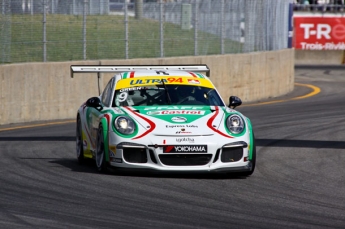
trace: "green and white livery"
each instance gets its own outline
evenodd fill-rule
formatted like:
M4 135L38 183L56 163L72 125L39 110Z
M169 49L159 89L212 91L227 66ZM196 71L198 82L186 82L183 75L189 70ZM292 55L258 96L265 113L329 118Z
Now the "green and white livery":
M71 66L71 77L76 73L92 73L111 72L115 73L106 86L100 96L90 98L78 109L76 137L77 158L81 164L85 158L95 159L98 170L104 173L110 167L121 169L150 169L158 171L185 171L234 172L248 176L255 172L256 150L254 134L250 120L234 108L241 105L241 100L235 96L229 97L229 107L225 104L209 78L210 74L209 68L205 65L125 66L87 66Z

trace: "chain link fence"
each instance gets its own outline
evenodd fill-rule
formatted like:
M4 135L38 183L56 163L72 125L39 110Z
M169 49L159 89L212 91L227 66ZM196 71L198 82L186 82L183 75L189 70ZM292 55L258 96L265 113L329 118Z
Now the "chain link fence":
M0 32L0 41L1 63L35 62L56 61L143 58L241 53L284 49L288 47L289 0L152 0L136 0L132 1L118 0L0 0L1 19Z

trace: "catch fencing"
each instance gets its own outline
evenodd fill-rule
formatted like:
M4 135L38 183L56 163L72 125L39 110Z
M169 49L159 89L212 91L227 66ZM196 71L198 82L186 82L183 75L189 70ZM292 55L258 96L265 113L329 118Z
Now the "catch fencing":
M150 58L165 57L241 53L284 49L288 47L289 7L292 0L159 0L155 1L137 0L133 2L108 0L0 0L1 19L0 32L0 63L37 62L83 60Z

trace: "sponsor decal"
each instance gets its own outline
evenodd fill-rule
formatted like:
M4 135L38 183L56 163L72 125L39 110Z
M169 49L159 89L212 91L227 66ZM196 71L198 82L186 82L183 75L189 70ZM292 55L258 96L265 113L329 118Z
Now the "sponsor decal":
M115 157L116 151L116 146L109 146L109 157Z
M200 84L200 81L195 79L188 79L188 83L195 84Z
M161 111L151 111L147 112L147 115L174 115L178 114L191 115L204 115L205 113L205 111L201 110L163 110Z
M313 50L345 50L345 18L329 17L304 17L294 17L295 27L295 43L294 45L296 49Z
M160 113L160 111L150 111L145 114L149 115L159 115Z
M190 134L193 132L185 131L177 131L176 134Z
M148 76L137 78L132 78L130 77L135 75L133 74L124 73L124 78L116 83L116 87L115 90L117 90L125 88L129 88L134 86L138 87L161 84L164 82L164 84L189 85L201 86L209 88L214 88L214 87L210 81L206 79L200 74L196 73L194 78L193 79L198 81L194 81L195 85L187 81L193 78L189 77L183 76L172 76L164 75L163 71L158 73L157 76ZM163 74L164 76L162 80L162 78ZM199 83L196 82L199 81Z
M180 142L178 143L182 142L185 142L194 143L194 138L185 137L183 138L176 138L176 142Z
M226 108L226 110L224 110L228 113L232 113L236 111L235 110L230 108Z
M196 125L166 125L166 128L198 128L198 126Z
M133 87L131 88L125 88L118 90L121 92L125 92L132 91L141 90L144 88L142 87Z
M154 79L150 78L146 79L138 79L132 80L130 81L130 85L136 85L155 84L161 84L162 82L167 83L183 83L183 79L179 77L180 78L176 78L170 77L169 78L161 79Z
M174 122L185 122L188 120L186 118L182 117L174 117L170 119Z
M198 80L192 79L188 79L188 83L196 84L200 84L200 81Z
M199 110L203 108L204 107L196 106L149 106L151 107L146 107L145 110Z
M163 146L163 152L166 153L206 153L207 151L207 145L180 145L172 146L174 145L171 145L167 146Z
M161 74L165 75L169 75L170 74L163 70L158 70L156 72L159 76Z
M116 114L124 114L124 113L120 108L116 107L114 108L113 109Z
M109 151L109 157L113 158L114 156L115 158L115 153L113 151Z

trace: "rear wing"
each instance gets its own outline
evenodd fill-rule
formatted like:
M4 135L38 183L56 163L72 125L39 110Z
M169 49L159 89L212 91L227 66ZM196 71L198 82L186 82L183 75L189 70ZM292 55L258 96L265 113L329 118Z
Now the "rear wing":
M114 65L72 65L71 68L71 78L73 78L75 73L98 73L96 74L103 73L118 73L130 71L147 70L154 70L158 71L171 70L190 71L195 72L205 72L207 77L210 77L210 70L207 65L203 65L199 64L201 65L124 65L118 66Z

